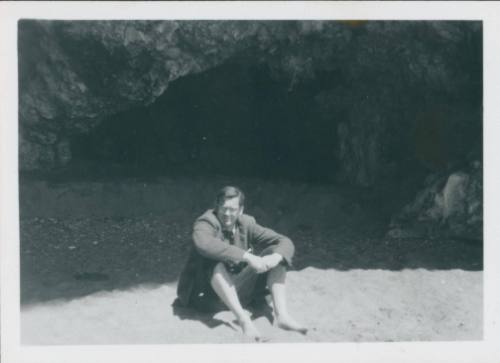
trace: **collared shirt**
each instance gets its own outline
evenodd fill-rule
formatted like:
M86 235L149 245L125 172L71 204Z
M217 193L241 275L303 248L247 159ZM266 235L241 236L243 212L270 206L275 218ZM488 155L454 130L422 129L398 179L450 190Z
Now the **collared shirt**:
M228 271L233 274L237 274L243 270L247 265L247 263L243 261L237 263L230 261L228 261L224 263ZM231 230L222 230L224 240L226 240L232 245L234 245L237 232L237 229L235 224ZM251 252L251 248L247 250L249 251L247 252Z
M231 230L224 230L223 228L222 232L225 240L229 241L231 243L229 244L234 244L235 237L236 231L236 226L235 224Z

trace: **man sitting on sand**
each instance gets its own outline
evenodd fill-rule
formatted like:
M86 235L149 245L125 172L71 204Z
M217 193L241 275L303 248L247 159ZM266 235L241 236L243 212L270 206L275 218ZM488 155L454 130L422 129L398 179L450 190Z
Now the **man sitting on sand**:
M177 292L180 303L185 306L189 306L199 310L210 311L228 308L234 313L245 335L256 340L260 339L260 334L243 306L257 299L261 299L269 292L271 293L277 324L281 328L306 334L307 330L290 316L287 308L285 290L285 280L287 267L291 265L294 252L294 246L290 239L256 223L254 218L243 213L245 197L242 191L236 187L226 186L220 190L216 197L215 209L209 209L195 221L193 229L193 248L179 280Z

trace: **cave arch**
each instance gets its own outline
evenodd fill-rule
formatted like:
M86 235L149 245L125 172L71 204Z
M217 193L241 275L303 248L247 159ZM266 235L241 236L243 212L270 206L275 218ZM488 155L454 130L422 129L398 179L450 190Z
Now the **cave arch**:
M157 165L168 165L175 170L180 164L191 163L191 168L206 168L218 173L215 153L221 158L241 149L237 162L229 159L219 163L239 172L238 162L259 175L263 173L325 181L339 180L362 186L370 186L406 175L412 170L422 170L421 174L448 168L480 153L482 81L481 26L476 22L417 22L257 21L51 21L24 20L19 22L20 128L20 170L45 172L71 167L74 157L81 160L86 149L90 158L141 164L159 158ZM221 114L220 107L241 112L232 116L247 122L236 123L221 116L206 128L212 113ZM165 112L173 120L183 118L183 111L191 125L179 121L170 125L157 123L157 112ZM437 135L436 143L447 144L437 151L428 150L427 135ZM184 102L184 107L157 111L183 91L177 105ZM210 80L210 94L205 98L195 94L206 78ZM206 114L197 114L197 109L183 98L196 97ZM211 112L206 101L221 93L228 103L214 102ZM149 131L139 128L131 119L148 119ZM238 148L230 146L239 133L255 136L239 141ZM166 151L159 135L171 135L170 150ZM140 142L157 146L157 152L141 149ZM218 137L202 138L213 128L219 129ZM130 129L121 131L112 128L129 121ZM106 130L119 139L102 140ZM292 171L297 164L304 168L298 177ZM434 133L436 116L444 126ZM258 82L266 85L257 93ZM231 127L237 124L242 128L237 132ZM190 81L194 90L185 91ZM263 165L260 172L255 164Z

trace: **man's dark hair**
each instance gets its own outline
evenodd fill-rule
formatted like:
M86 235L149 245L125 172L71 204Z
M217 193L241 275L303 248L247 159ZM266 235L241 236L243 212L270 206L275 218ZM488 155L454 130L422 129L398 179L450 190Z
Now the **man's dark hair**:
M243 208L245 200L245 196L244 194L238 187L232 186L226 186L221 189L218 192L216 196L215 204L216 208L223 204L225 200L230 199L237 197L239 198L239 206Z

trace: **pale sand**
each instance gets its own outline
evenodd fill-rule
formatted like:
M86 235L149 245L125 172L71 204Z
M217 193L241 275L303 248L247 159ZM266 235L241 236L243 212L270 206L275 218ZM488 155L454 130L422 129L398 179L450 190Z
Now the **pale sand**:
M447 270L433 271L422 269L396 271L380 270L354 270L342 271L309 267L299 271L291 271L288 276L289 307L295 318L311 328L306 336L274 328L264 316L255 320L257 326L270 342L340 342L482 340L482 271ZM136 344L201 343L233 343L246 342L229 312L221 312L214 317L227 323L210 328L199 320L181 319L173 313L171 305L175 298L175 283L152 286L141 285L122 291L101 292L70 300L54 300L21 307L22 344Z

